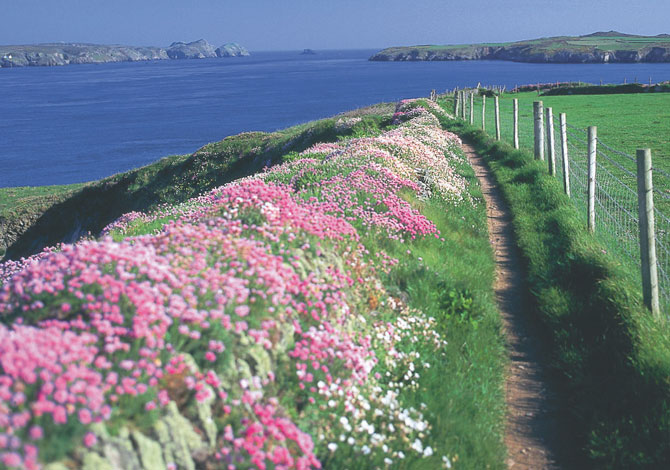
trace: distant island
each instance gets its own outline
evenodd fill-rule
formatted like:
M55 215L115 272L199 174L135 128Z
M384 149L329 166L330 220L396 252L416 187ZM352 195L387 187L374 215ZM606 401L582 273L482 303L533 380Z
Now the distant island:
M459 45L425 45L387 48L373 55L369 60L374 61L445 61L468 60L498 60L537 63L607 63L670 62L670 35L646 36L631 35L612 31L573 37L564 36L521 41L517 42Z
M30 45L22 45L0 46L0 67L52 66L75 64L178 59L193 59L223 57L237 57L250 55L246 48L234 42L227 43L216 48L203 39L189 43L174 42L168 48L115 45L106 45L71 43L57 43Z
M301 55L314 55L317 53L314 50L310 49L304 49L301 53Z

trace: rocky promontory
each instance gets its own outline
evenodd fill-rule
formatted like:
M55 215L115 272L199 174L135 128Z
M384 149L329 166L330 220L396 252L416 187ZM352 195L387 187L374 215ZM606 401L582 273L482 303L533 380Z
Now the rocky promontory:
M249 52L242 46L236 43L228 43L216 48L203 39L188 43L182 42L174 42L168 48L154 47L115 45L105 45L74 43L57 43L30 45L0 46L0 67L49 66L90 63L125 62L177 59L190 59L249 56Z
M428 45L401 47L393 47L382 50L371 57L370 61L445 61L468 60L498 60L537 63L601 63L670 62L670 36L664 34L656 36L638 36L610 31L575 37L555 37L508 43L457 45Z

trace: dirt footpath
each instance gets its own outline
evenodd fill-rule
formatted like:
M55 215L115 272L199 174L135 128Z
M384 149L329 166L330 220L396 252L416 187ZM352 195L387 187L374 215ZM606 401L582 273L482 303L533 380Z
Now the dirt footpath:
M557 464L560 444L558 419L559 413L556 397L547 383L540 342L531 325L524 310L524 300L523 271L516 245L509 210L483 160L470 145L464 144L463 148L479 180L486 202L490 240L495 254L496 270L495 293L499 311L503 321L508 353L510 361L506 373L506 390L507 418L505 441L508 451L507 467L512 470L575 468Z

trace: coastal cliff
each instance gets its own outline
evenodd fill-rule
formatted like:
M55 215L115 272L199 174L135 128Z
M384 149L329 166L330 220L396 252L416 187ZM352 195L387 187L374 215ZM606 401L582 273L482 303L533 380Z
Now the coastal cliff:
M537 63L605 63L670 62L670 36L666 35L652 36L636 36L610 31L575 37L555 37L509 43L458 45L428 45L401 47L393 47L382 50L371 57L370 61L445 61L468 60L498 60Z
M227 43L216 49L204 39L188 43L174 42L168 48L115 45L103 45L74 43L70 44L59 43L30 45L0 46L0 67L51 66L90 63L127 62L178 59L188 59L249 56L249 52L242 46L236 43Z

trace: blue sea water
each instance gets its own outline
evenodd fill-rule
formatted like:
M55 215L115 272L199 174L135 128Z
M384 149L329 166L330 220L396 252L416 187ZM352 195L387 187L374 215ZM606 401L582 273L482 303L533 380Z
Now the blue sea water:
M244 58L165 61L0 69L0 187L75 183L93 180L147 164L167 155L191 153L203 145L243 131L271 131L374 103L427 95L432 88L441 91L458 86L473 86L478 83L513 87L518 84L558 81L621 83L624 79L655 82L670 79L670 64L631 64L581 65L531 64L486 61L389 63L367 61L373 50L319 51L317 55L301 55L297 52L259 52Z

